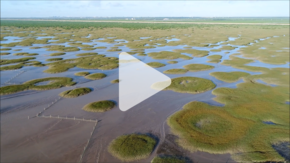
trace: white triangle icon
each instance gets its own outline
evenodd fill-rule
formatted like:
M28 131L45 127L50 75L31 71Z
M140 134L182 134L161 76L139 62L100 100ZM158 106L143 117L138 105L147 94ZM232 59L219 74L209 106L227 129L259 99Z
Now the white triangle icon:
M119 107L121 111L126 111L143 101L157 93L171 84L171 80L170 78L151 67L129 54L125 52L121 52L119 58L119 81L120 79L119 88ZM152 86L154 83L158 83L162 81L162 85L158 85L158 89L153 89Z

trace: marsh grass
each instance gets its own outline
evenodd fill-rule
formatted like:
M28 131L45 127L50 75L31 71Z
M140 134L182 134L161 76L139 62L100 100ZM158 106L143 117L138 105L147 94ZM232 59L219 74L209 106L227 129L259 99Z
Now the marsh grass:
M230 83L235 82L242 78L250 75L249 73L237 71L233 71L235 72L213 72L209 74L212 76L213 76L219 80L220 80Z
M20 85L15 85L0 87L0 91L1 95L12 94L18 92L20 92L26 90L45 90L54 89L66 86L71 86L75 84L76 83L72 81L73 79L65 77L48 77L50 78L33 79L35 80L28 81ZM50 83L43 85L38 85L36 84L43 82L47 82L45 81L50 81Z
M164 73L169 74L183 74L189 71L185 69L170 69L165 71L164 72Z
M202 57L207 56L209 52L204 50L189 49L176 49L178 50L173 50L180 53L185 53L190 54L195 57Z
M85 78L92 80L98 80L106 77L108 75L101 73L92 73L94 74L86 75Z
M121 51L123 50L121 49L120 49L117 47L112 47L106 51L110 52Z
M91 112L103 112L113 109L115 107L115 103L112 101L96 101L98 102L93 102L88 104L83 107L83 110Z
M73 75L80 76L85 76L91 74L88 72L78 72Z
M179 58L187 60L192 59L191 57L184 55L183 55L178 52L164 51L160 51L162 52L156 52L148 53L148 56L152 57L154 59L179 59Z
M165 64L158 62L151 62L146 64L152 67L157 68L167 66Z
M98 49L106 49L108 48L104 46L101 46L97 47L94 48Z
M216 86L211 80L195 77L178 77L180 78L175 78L171 80L171 84L163 90L171 90L176 92L185 93L190 93L195 94L204 92L215 88ZM158 86L163 84L164 83L160 82L152 85L153 88L160 88L160 86Z
M120 160L125 161L133 161L143 159L149 156L153 150L156 144L157 143L155 139L150 137L150 136L138 134L131 134L129 135L124 135L120 136L112 141L109 146L108 149L111 154Z
M215 63L219 63L222 57L221 55L213 55L206 57L211 60L208 61L206 62Z
M111 83L119 83L121 81L118 79L114 79L116 80L112 80Z
M167 61L167 63L171 64L175 64L179 62L177 61Z
M98 53L79 53L81 54L76 54L76 56L85 56L98 55Z
M40 55L37 53L30 53L23 52L19 53L15 53L12 55L21 56L31 56Z
M77 97L90 93L92 90L89 88L77 88L75 89L70 90L66 91L65 91L59 94L61 97L68 98L73 98Z
M31 47L28 49L41 49L43 47Z
M48 58L50 59L46 59L46 61L58 61L64 59L62 58Z
M24 57L26 58L12 59L1 59L0 61L0 65L10 64L15 63L20 63L18 62L25 63L25 61L28 61L36 58L34 57Z
M62 45L47 45L49 46L44 46L44 48L47 48L47 51L57 51L66 52L79 51L80 49L76 47L66 47Z
M214 68L214 66L202 64L191 64L183 66L184 68L190 71L200 71L209 70Z
M51 53L50 56L58 56L65 55L67 53Z
M11 53L6 52L2 53L1 51L0 55L9 55Z

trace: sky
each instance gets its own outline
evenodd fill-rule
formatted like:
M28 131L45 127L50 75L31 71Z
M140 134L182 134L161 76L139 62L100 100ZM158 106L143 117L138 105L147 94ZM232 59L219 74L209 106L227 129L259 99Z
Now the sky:
M272 1L262 0L245 0L241 1L233 0L222 0L224 1L210 0L199 1L195 0L178 1L166 0L161 1L149 0L136 0L124 1L120 0L116 1L106 0L98 0L86 1L80 0L76 1L64 0L59 1L55 0L46 1L42 0L35 1L27 0L29 1L21 0L1 0L1 18L14 17L50 17L54 16L77 17L289 17L289 0Z

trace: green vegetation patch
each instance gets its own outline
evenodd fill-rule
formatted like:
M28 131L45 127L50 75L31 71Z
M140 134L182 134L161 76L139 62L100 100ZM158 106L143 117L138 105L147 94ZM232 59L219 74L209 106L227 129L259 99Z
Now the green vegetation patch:
M0 51L8 51L12 49L10 48L4 48L0 49Z
M201 93L215 88L216 86L211 80L195 77L178 77L180 78L175 78L171 80L171 85L165 88L164 90L171 90L176 92L185 93L193 93L191 94ZM159 86L165 84L162 82L158 82L160 83L154 83L152 87L157 89L161 87Z
M51 53L50 56L58 56L65 55L67 53Z
M78 72L73 75L80 76L85 76L91 74L88 72Z
M215 101L226 105L222 107L209 105L201 102L191 102L185 105L182 109L171 116L168 120L168 124L172 129L173 133L179 135L178 143L185 148L191 151L199 150L214 153L231 153L232 157L239 162L252 162L283 161L285 160L271 145L281 141L289 141L289 105L284 102L289 100L289 88L282 86L273 87L250 81L238 84L236 89L228 88L216 88L212 93L216 96ZM262 122L271 121L277 125L269 125Z
M98 49L104 49L108 48L104 46L101 46L97 47L94 48Z
M162 51L160 52L156 52L148 53L148 56L152 57L154 59L176 59L180 58L188 60L193 58L190 57L185 55L183 55L178 52Z
M146 64L148 65L155 68L162 67L166 66L165 65L165 64L158 62L151 62Z
M195 57L202 57L207 56L209 52L204 50L189 49L176 49L178 50L173 50L177 52L190 54Z
M240 78L245 77L250 75L249 73L237 71L233 71L235 72L213 72L209 74L212 76L213 76L219 80L220 80L230 83L238 81Z
M66 47L62 45L47 45L49 46L44 46L44 48L47 48L47 51L57 51L66 52L79 51L80 49L76 47Z
M101 73L95 73L91 74L84 77L91 80L98 80L106 77L108 75Z
M118 79L114 79L116 80L112 80L111 83L119 83L121 81Z
M85 69L97 69L106 70L113 69L118 67L118 58L112 57L106 57L103 55L92 55L94 56L80 57L81 58L68 59L51 63L48 63L49 69L48 69L43 72L50 73L58 73L66 71L71 68L76 67L77 67Z
M24 57L26 58L12 59L1 59L0 61L0 65L10 64L15 63L20 63L18 62L25 63L23 62L28 61L34 59L36 58L34 57Z
M207 57L207 58L210 59L208 62L215 63L219 63L222 57L221 55L212 55Z
M165 71L164 72L164 73L169 74L183 74L189 71L185 69L170 69Z
M39 49L43 47L41 47L31 47L28 49Z
M98 55L98 53L82 53L80 54L75 55L77 56L85 56Z
M209 70L214 68L214 66L202 64L191 64L183 66L184 68L190 71L200 71Z
M177 61L167 61L167 63L171 64L175 64L179 62Z
M111 101L96 101L98 102L93 102L88 104L83 107L83 110L91 112L104 112L110 110L115 107L115 103Z
M12 55L23 56L34 56L39 54L37 53L30 53L23 52L19 53L15 53Z
M9 55L11 53L6 52L2 53L1 51L0 55Z
M87 94L91 92L92 90L89 88L77 88L75 89L70 90L66 91L65 91L59 94L61 96L67 98L73 98Z
M51 59L46 59L46 61L58 61L64 59L62 58L49 58Z
M157 143L155 139L151 138L150 136L137 134L132 134L128 135L124 135L120 136L111 142L109 146L109 152L114 156L123 161L131 161L143 159L149 156L153 150L156 144Z
M71 86L75 84L76 83L72 81L73 79L65 77L50 77L48 78L44 78L28 81L20 85L15 85L0 87L0 92L1 95L10 94L26 90L45 90L54 89L66 86Z

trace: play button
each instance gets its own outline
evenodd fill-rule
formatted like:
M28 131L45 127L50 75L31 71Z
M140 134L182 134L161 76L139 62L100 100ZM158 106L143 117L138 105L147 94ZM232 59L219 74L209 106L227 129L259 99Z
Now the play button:
M119 88L119 107L121 111L126 111L143 101L157 93L171 84L171 80L170 78L151 67L129 54L125 52L121 52L119 58L119 81L120 79ZM158 89L153 89L151 85L158 82L162 82L162 85L158 85Z

